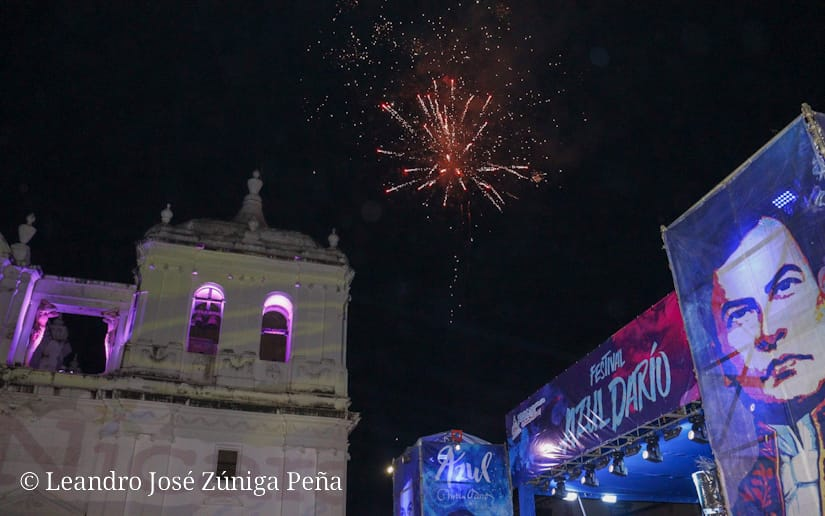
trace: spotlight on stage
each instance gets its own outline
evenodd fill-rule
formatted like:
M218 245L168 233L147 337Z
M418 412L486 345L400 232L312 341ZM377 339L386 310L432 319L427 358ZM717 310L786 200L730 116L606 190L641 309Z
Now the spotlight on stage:
M566 485L564 480L558 479L556 481L556 485L551 491L551 496L557 496L564 499L567 494Z
M616 452L613 457L613 462L609 465L608 470L611 473L618 476L627 476L628 472L626 466L624 462L624 455L620 452Z
M579 478L582 474L582 467L577 465L572 467L568 470L568 478L575 479L575 478Z
M682 430L681 426L677 426L664 430L662 435L665 441L671 440L679 436Z
M662 462L663 460L657 436L654 436L647 439L647 443L646 448L642 453L642 458L650 462Z
M707 445L708 441L706 429L703 418L700 416L691 419L692 424L692 428L688 433L688 439L694 442Z
M458 429L454 429L450 431L450 441L454 443L454 447L456 451L461 450L461 444L463 441L463 431Z
M610 461L610 457L605 455L600 457L595 461L593 462L593 466L595 470L598 470L603 469L609 465Z
M630 457L636 455L641 449L641 444L638 442L634 442L625 447L625 451L624 453L625 457Z
M791 190L786 190L778 195L772 202L775 207L784 211L789 214L792 214L793 209L793 205L797 199L797 197Z
M586 486L593 487L599 487L599 482L595 475L595 470L591 468L586 468L581 478L581 483Z
M566 501L574 501L578 499L578 494L575 492L569 492L562 498Z

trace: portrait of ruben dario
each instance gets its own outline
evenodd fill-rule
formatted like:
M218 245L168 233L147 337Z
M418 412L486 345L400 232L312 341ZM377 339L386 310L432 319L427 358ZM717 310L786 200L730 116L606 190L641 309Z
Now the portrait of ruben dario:
M822 514L825 509L825 449L825 325L825 141L822 130L824 117L803 105L803 113L702 200L664 230L663 234L697 372L709 438L719 467L726 502L733 514Z

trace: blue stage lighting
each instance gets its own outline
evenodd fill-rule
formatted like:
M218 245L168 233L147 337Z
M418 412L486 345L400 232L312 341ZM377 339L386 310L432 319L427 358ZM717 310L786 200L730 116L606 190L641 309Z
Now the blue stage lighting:
M611 473L618 476L627 476L628 472L626 466L624 462L624 458L622 453L616 453L611 464L609 465L608 470Z
M641 449L641 445L639 442L635 442L631 444L630 444L625 447L625 456L628 457L632 456L638 453Z
M599 482L595 475L595 471L591 468L587 468L584 472L583 476L581 478L581 483L586 486L593 487L599 487Z
M775 207L784 211L790 214L797 197L794 193L789 190L787 190L777 196L772 202Z
M642 454L643 459L652 462L662 462L663 458L659 447L658 438L652 438L647 441L647 445L645 449Z
M557 480L556 485L551 491L551 496L557 496L563 499L567 494L566 485L564 480Z

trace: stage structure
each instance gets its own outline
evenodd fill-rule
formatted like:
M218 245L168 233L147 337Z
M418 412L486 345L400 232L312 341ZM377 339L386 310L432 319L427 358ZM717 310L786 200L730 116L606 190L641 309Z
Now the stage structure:
M519 508L522 515L535 514L535 495L556 496L572 501L578 498L601 499L606 502L631 501L698 503L697 493L690 475L700 469L696 459L703 456L706 464L713 464L711 451L703 437L702 412L694 369L675 293L671 293L623 328L595 350L539 390L506 415L507 442L513 483L519 490Z
M512 490L504 445L491 444L481 439L458 430L441 433L420 438L393 462L393 515L398 516L471 516L475 515L496 516L513 516Z
M718 461L726 504L732 514L822 514L825 509L825 440L825 195L825 117L803 104L802 114L663 232L700 387L709 439Z

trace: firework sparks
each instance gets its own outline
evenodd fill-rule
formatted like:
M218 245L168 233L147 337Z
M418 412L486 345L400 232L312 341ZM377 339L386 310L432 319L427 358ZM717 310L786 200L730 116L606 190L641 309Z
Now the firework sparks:
M376 148L378 155L401 159L408 163L401 169L401 180L388 185L384 191L389 194L403 190L430 191L432 197L438 198L442 207L470 200L471 194L478 194L501 212L505 204L505 196L516 198L507 191L508 180L535 182L543 175L537 171L531 171L529 165L520 163L502 164L496 158L504 154L501 137L489 133L497 125L491 96L463 95L455 79L444 79L447 87L439 89L437 81L433 80L431 91L416 96L416 111L408 116L388 102L381 103L380 108L404 130L392 148Z

